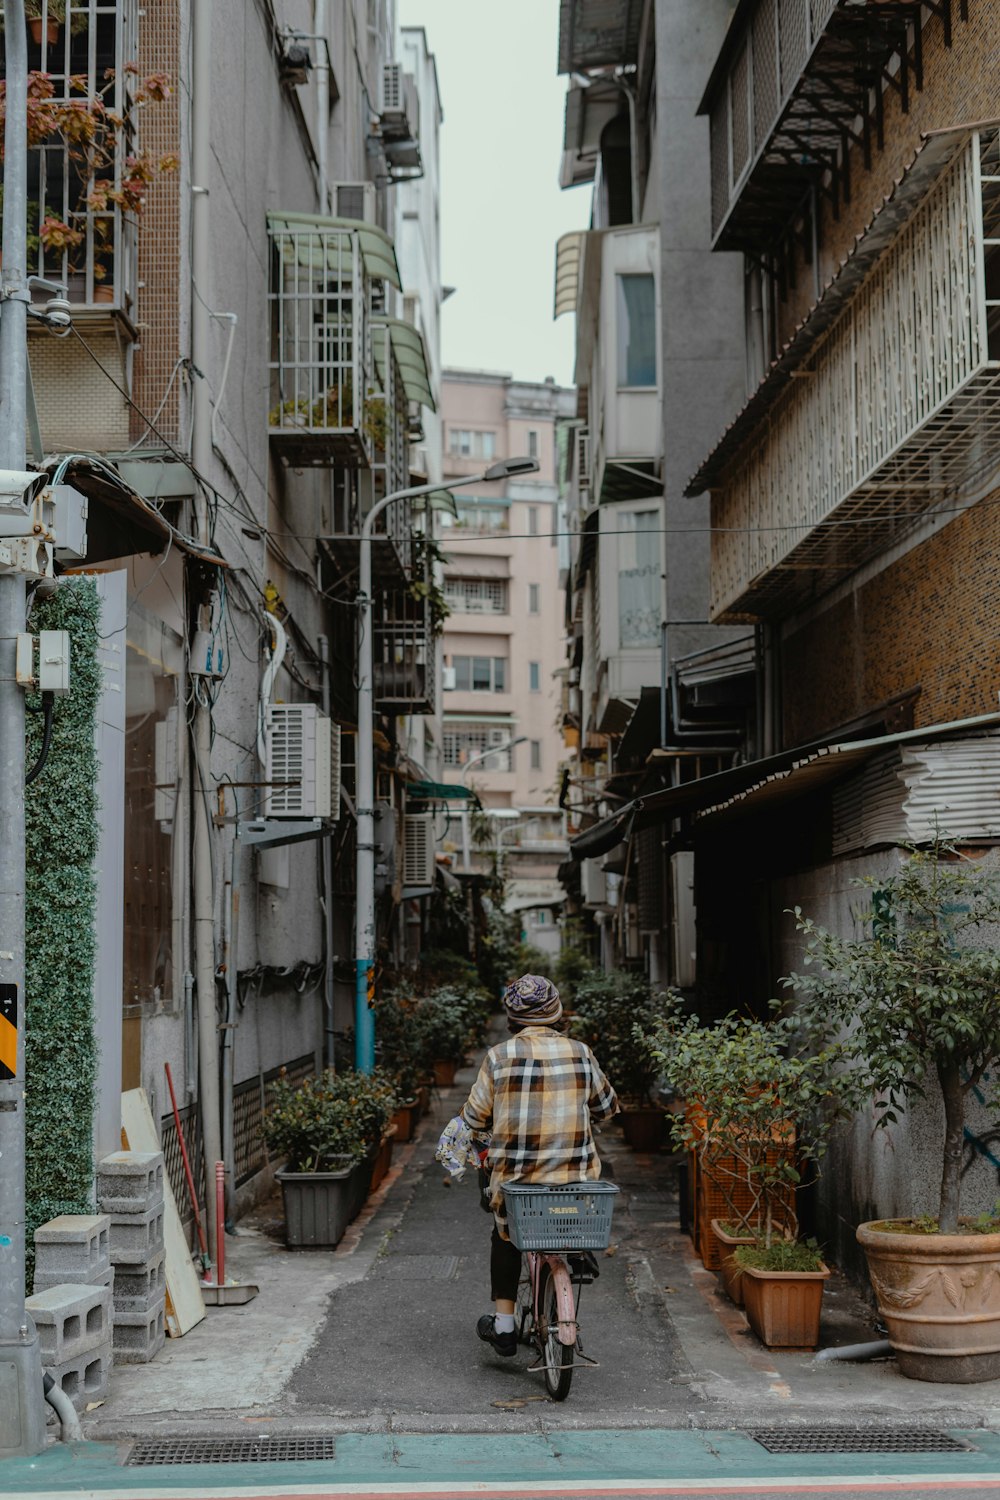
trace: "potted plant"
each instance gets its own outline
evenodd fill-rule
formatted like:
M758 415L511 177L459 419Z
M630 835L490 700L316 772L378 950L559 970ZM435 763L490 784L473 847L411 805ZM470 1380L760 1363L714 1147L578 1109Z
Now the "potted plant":
M422 1042L421 1053L425 1066L429 1068L437 1087L451 1087L458 1067L463 1064L468 1050L483 1038L484 997L480 991L441 984L429 994L419 998L416 1011Z
M803 1164L813 1172L826 1149L829 1133L851 1102L839 1084L842 1048L835 1043L817 1049L795 1019L778 1015L768 1022L728 1015L713 1026L702 1026L697 1016L683 1016L679 1000L673 1014L659 1026L654 1050L671 1085L697 1106L670 1117L675 1143L696 1153L699 1177L717 1189L719 1212L708 1218L704 1197L699 1217L700 1243L716 1247L715 1258L736 1301L742 1296L752 1328L770 1348L814 1348L818 1342L823 1283L830 1274L814 1244L800 1242L794 1191L803 1184Z
M573 1034L586 1042L593 1050L622 1102L622 1131L627 1143L638 1152L658 1150L665 1140L665 1111L653 1101L652 1092L661 1065L654 1043L657 1026L674 1005L674 997L666 993L655 994L643 976L626 972L596 973L583 977L576 986L572 1024Z
M822 929L795 907L796 925L808 940L808 974L792 974L786 981L815 1022L843 1028L848 1033L860 1101L870 1109L876 1127L894 1130L908 1103L925 1097L937 1100L942 1110L940 1185L934 1214L864 1223L856 1230L902 1374L929 1381L970 1382L1000 1377L1000 1218L994 1212L967 1219L960 1214L963 1145L969 1095L983 1087L1000 1063L1000 954L990 931L1000 919L1000 880L994 867L959 851L940 834L926 850L909 846L898 869L885 878L861 881L872 892L861 937L849 940Z
M74 206L67 221L47 211L45 203L34 205L39 245L59 261L56 267L45 267L50 276L65 268L71 287L85 280L86 256L90 249L96 301L114 297L115 218L118 213L139 220L149 186L159 174L177 170L178 158L172 153L155 156L146 151L132 149L141 108L164 101L171 92L168 76L154 72L141 77L133 64L125 70L133 77L122 111L112 105L117 78L110 72L101 90L91 96L80 93L81 81L72 78L69 86L81 96L59 99L50 75L33 70L28 77L28 144L35 148L61 147L65 154ZM5 117L6 91L0 83L0 122ZM48 11L50 28L54 11L51 3Z
M270 1104L264 1116L264 1137L271 1152L285 1158L285 1166L275 1174L282 1187L285 1209L287 1243L291 1247L335 1247L368 1194L374 1158L385 1136L393 1097L384 1080L353 1073L326 1072L295 1086L280 1078L273 1086Z
M390 987L375 1002L379 1066L393 1081L396 1102L391 1122L396 1126L396 1140L403 1144L412 1139L419 1116L419 1067L421 1035L416 1013L416 1001L402 991Z

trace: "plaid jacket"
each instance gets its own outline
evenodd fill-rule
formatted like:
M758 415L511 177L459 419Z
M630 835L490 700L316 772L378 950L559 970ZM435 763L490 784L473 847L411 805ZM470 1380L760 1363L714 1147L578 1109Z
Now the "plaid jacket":
M473 1132L493 1131L489 1154L491 1204L500 1235L508 1239L501 1184L517 1181L559 1183L598 1178L602 1172L591 1129L591 1118L609 1118L619 1111L618 1098L586 1044L558 1034L548 1026L527 1028L489 1050L461 1115Z

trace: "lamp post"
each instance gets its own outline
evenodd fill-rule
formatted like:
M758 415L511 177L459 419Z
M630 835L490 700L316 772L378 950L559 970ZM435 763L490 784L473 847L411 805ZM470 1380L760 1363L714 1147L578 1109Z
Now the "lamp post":
M464 764L460 773L460 784L467 786L467 774L472 767L485 761L493 756L502 754L527 741L528 736L522 735L508 740L472 756ZM471 853L469 835L469 817L468 802L462 810L463 867L467 872L470 867Z
M375 948L374 837L374 719L371 550L374 522L391 504L440 491L501 480L539 470L537 459L514 458L498 462L482 472L447 483L427 484L392 492L377 502L363 520L359 541L358 643L358 695L356 909L355 1065L359 1072L370 1073L374 1067L375 1029L371 1005Z

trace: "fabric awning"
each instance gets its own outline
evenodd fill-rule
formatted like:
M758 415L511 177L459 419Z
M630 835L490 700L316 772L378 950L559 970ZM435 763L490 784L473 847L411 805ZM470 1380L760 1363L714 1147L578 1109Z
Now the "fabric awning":
M804 794L847 773L880 751L896 745L932 741L1000 725L1000 713L993 714L866 739L858 737L836 743L822 742L796 748L768 758L742 765L679 786L667 788L636 798L571 841L571 856L578 860L600 857L638 829L655 826L691 812L703 820L753 810L770 801Z
M350 219L283 211L275 211L268 214L268 229L277 230L285 229L291 233L314 231L317 236L326 231L348 231L357 235L365 272L372 279L387 281L398 290L403 290L392 238L377 225ZM302 246L307 246L310 263L316 252L310 241L300 241L300 255Z
M435 511L445 511L458 521L458 510L454 495L449 489L441 488L427 495L414 497L411 502L411 508L418 512L428 509Z
M432 388L424 342L420 331L413 325L402 320L385 317L373 318L375 328L388 327L390 341L402 379L407 398L429 408L432 413L437 410ZM379 377L385 384L384 352L381 340L376 338L374 342L374 355Z
M554 320L566 313L576 313L577 307L581 256L585 237L585 231L574 231L561 236L556 245L554 304Z

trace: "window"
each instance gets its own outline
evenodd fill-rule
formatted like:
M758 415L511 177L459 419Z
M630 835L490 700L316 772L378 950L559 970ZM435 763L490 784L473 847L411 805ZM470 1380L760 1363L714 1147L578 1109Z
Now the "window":
M618 387L650 388L656 386L656 345L654 276L648 273L617 276Z
M658 532L658 511L620 511L616 518L618 553L618 592L619 642L621 647L652 646L659 642L661 609L660 550Z
M446 601L452 610L456 612L504 614L508 612L508 584L506 579L445 578L444 589Z
M540 691L540 663L533 661L529 663L529 685L530 691L535 692Z
M453 456L482 458L489 461L494 459L496 451L496 434L491 431L485 431L451 428L449 434L449 453Z
M538 508L535 506L529 506L528 511L528 531L530 536L538 536Z
M537 459L539 455L539 433L535 430L529 430L527 435L528 449L528 455L530 458Z
M452 664L455 671L455 688L460 691L487 692L506 692L506 658L477 657L461 655L452 657Z
M530 740L530 769L533 771L541 771L541 742L537 740Z
M451 527L483 534L507 532L509 528L509 507L475 500L467 499L457 505L458 516L454 519L448 511L440 512L440 522L443 529Z
M445 721L442 732L444 765L459 769L473 758L497 746L507 746L477 763L477 768L485 772L512 771L512 751L509 743L515 732L510 724L493 725L486 723L457 723Z
M531 582L528 586L528 610L529 614L536 615L540 612L539 591L539 585Z

